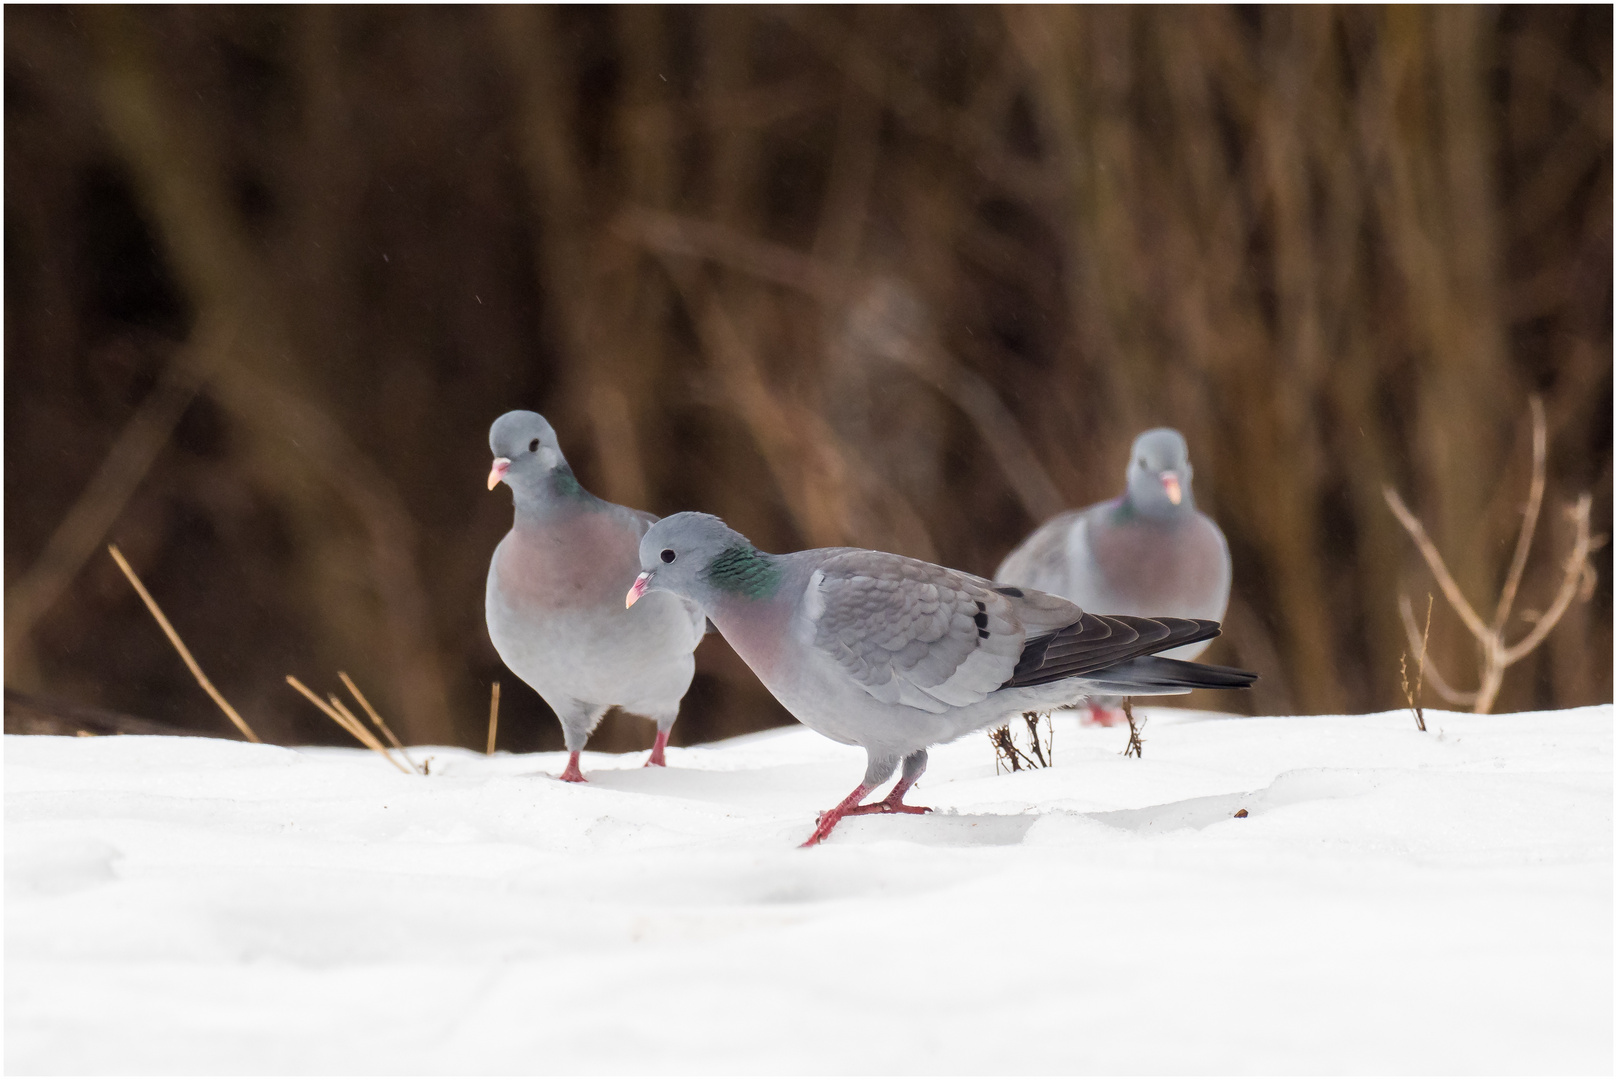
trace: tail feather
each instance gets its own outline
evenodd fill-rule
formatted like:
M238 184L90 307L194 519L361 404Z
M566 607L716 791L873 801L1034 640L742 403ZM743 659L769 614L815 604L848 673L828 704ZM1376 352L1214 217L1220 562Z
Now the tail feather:
M1143 694L1200 689L1236 689L1249 687L1258 677L1256 673L1237 668L1191 662L1156 656L1138 657L1093 673L1085 678L1104 685L1104 690L1125 694Z
M1097 675L1135 658L1206 640L1219 635L1219 623L1208 620L1084 614L1078 622L1027 641L1012 676L1005 685L1009 687L1041 685L1083 675Z

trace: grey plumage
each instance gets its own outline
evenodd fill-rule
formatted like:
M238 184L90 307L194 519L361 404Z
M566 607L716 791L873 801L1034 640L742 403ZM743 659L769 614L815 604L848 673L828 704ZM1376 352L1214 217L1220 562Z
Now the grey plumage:
M1150 655L1216 636L1218 624L1204 620L1091 615L1056 595L1001 584L903 556L855 548L818 549L777 556L757 551L746 539L709 515L681 513L655 524L640 541L641 573L627 600L665 590L695 601L776 698L805 725L837 741L864 746L870 759L864 785L823 819L809 842L814 843L903 761L906 775L888 799L866 812L905 810L901 795L924 767L926 748L981 728L1016 712L1060 706L1089 693L1162 694L1209 686L1245 686L1255 677L1249 673L1158 659Z
M1164 427L1142 433L1133 443L1123 496L1059 515L1039 527L998 566L994 579L1059 595L1088 610L1130 615L1163 615L1219 621L1226 611L1231 585L1231 564L1227 542L1218 526L1195 506L1188 450L1181 433ZM1208 646L1204 640L1166 652L1170 658L1192 660Z
M504 482L513 490L514 522L492 557L485 597L487 626L495 648L506 664L548 702L562 725L570 758L562 779L582 780L577 757L605 712L614 705L656 721L657 736L650 764L663 764L663 748L695 669L692 652L705 631L706 622L696 604L672 595L658 596L655 603L625 611L621 596L639 570L639 542L656 517L596 498L579 485L561 452L551 426L537 413L516 410L500 417L490 429L490 447L496 457L488 486Z

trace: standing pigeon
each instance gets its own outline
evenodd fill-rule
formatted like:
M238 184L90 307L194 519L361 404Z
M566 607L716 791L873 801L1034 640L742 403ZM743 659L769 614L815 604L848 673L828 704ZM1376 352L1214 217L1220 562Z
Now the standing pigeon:
M693 651L705 632L705 620L696 604L669 594L631 612L620 605L621 595L639 569L638 544L656 517L598 499L581 487L563 457L551 426L539 413L512 410L493 423L489 438L494 460L487 480L490 491L503 480L513 491L514 525L495 550L487 579L486 618L491 639L503 661L546 700L562 724L570 757L561 780L583 782L578 758L590 734L612 705L654 719L658 731L648 765L664 765L667 738L694 672Z
M1231 589L1231 561L1225 537L1215 522L1195 508L1186 441L1176 429L1158 428L1141 433L1134 442L1123 496L1062 514L1040 526L998 566L994 579L1064 597L1084 609L1136 616L1159 614L1182 618L1222 621ZM1091 696L1087 703L1091 721L1111 725L1121 717L1116 697ZM1201 640L1164 653L1170 657L1189 661L1205 650L1209 642Z
M902 800L926 767L928 747L995 723L1019 711L1049 709L1090 693L1141 695L1182 693L1194 688L1245 687L1257 677L1251 673L1149 655L1217 635L1218 623L1198 619L1095 616L1058 597L994 582L911 558L858 548L828 548L781 555L765 554L714 516L686 512L653 524L639 543L641 571L624 600L631 608L665 591L696 602L768 689L802 723L834 740L865 747L869 761L864 780L843 802L821 815L805 847L822 841L844 815L870 813L925 813ZM902 763L902 776L884 801L859 804Z

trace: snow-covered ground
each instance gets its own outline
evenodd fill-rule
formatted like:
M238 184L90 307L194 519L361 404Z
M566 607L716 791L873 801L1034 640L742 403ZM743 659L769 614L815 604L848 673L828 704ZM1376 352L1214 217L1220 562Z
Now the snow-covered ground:
M1423 735L1408 715L1229 719L1151 708L1143 760L1120 757L1126 733L1057 718L1053 769L998 775L983 735L938 749L916 794L936 815L847 819L823 848L798 850L816 816L858 782L864 756L798 727L669 753L669 770L640 769L642 756L584 755L589 786L555 782L562 755L493 756L435 748L430 778L403 776L369 753L157 737L5 738L5 1066L10 1073L148 1072L1609 1072L1613 1066L1612 707L1482 718L1433 712Z

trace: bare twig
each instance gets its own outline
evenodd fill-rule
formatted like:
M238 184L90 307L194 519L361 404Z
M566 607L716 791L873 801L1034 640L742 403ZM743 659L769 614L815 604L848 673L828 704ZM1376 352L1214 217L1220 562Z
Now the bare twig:
M500 696L500 684L497 680L492 682L489 710L488 733L486 754L491 755L495 752Z
M1529 494L1515 552L1500 597L1491 629L1496 635L1502 632L1508 620L1525 568L1540 511L1545 487L1546 426L1542 399L1536 394L1529 397L1533 423L1532 470Z
M1449 572L1440 554L1421 523L1407 507L1394 489L1390 485L1383 488L1384 498L1394 514L1409 533L1447 600L1474 636L1480 641L1489 637L1490 630L1466 599Z
M1585 492L1567 512L1576 530L1573 550L1563 565L1563 579L1560 589L1548 609L1537 619L1533 629L1523 640L1505 650L1504 661L1507 666L1520 660L1539 645L1565 613L1573 599L1580 593L1585 577L1593 572L1588 563L1588 556L1606 542L1605 536L1591 537L1590 529L1591 496Z
M1024 767L1031 770L1039 766L1016 746L1008 724L987 733L996 755L996 775L998 775L1002 764L1012 772L1021 771Z
M249 741L257 743L262 741L239 714L225 699L206 676L171 624L116 545L109 545L108 551L128 579L199 684Z
M1409 708L1416 719L1418 730L1423 732L1427 730L1420 698L1426 663L1433 597L1429 592L1425 628L1422 635L1418 652L1419 662L1416 683L1413 690L1410 686L1407 675L1407 651L1400 655L1400 683ZM1400 595L1401 615L1408 606L1407 597ZM1406 615L1407 618L1412 626L1412 618Z
M1128 742L1123 752L1123 756L1133 756L1137 758L1143 758L1143 740L1141 733L1148 718L1143 716L1137 721L1133 714L1131 699L1123 698L1122 709L1128 722L1130 734Z
M404 758L412 770L421 771L409 756L401 742L360 691L346 672L338 671L339 677L349 691L375 725Z
M323 701L293 675L287 675L285 681L342 728L368 748L373 750L402 772L409 774L409 770L390 755L376 738L365 730L337 699L332 699L336 707Z
M1038 759L1040 767L1048 767L1053 761L1053 722L1050 722L1051 732L1051 754L1047 757L1041 744L1041 736L1039 728L1040 714L1036 712L1025 712L1022 717L1028 729L1033 753ZM1048 715L1044 717L1048 722Z
M1446 598L1478 643L1481 652L1479 684L1477 691L1457 691L1434 666L1429 668L1435 690L1450 704L1470 704L1476 714L1488 713L1495 703L1505 670L1537 649L1582 591L1592 571L1588 555L1604 543L1606 538L1590 536L1591 496L1585 492L1567 512L1576 529L1572 549L1562 565L1562 581L1549 608L1529 620L1533 628L1515 645L1506 644L1505 631L1525 569L1542 504L1545 482L1546 433L1543 406L1536 396L1530 401L1533 426L1533 465L1528 498L1515 550L1491 625L1485 623L1465 599L1425 529L1389 485L1382 490L1388 506L1409 533ZM1400 614L1409 643L1421 660L1423 674L1429 664L1426 654L1427 634L1418 634L1408 596L1399 595Z
M1410 650L1422 657L1423 671L1431 676L1434 688L1447 704L1470 706L1475 704L1476 692L1459 691L1452 686L1436 667L1424 650L1425 638L1416 624L1411 602L1407 595L1399 594L1399 609Z

